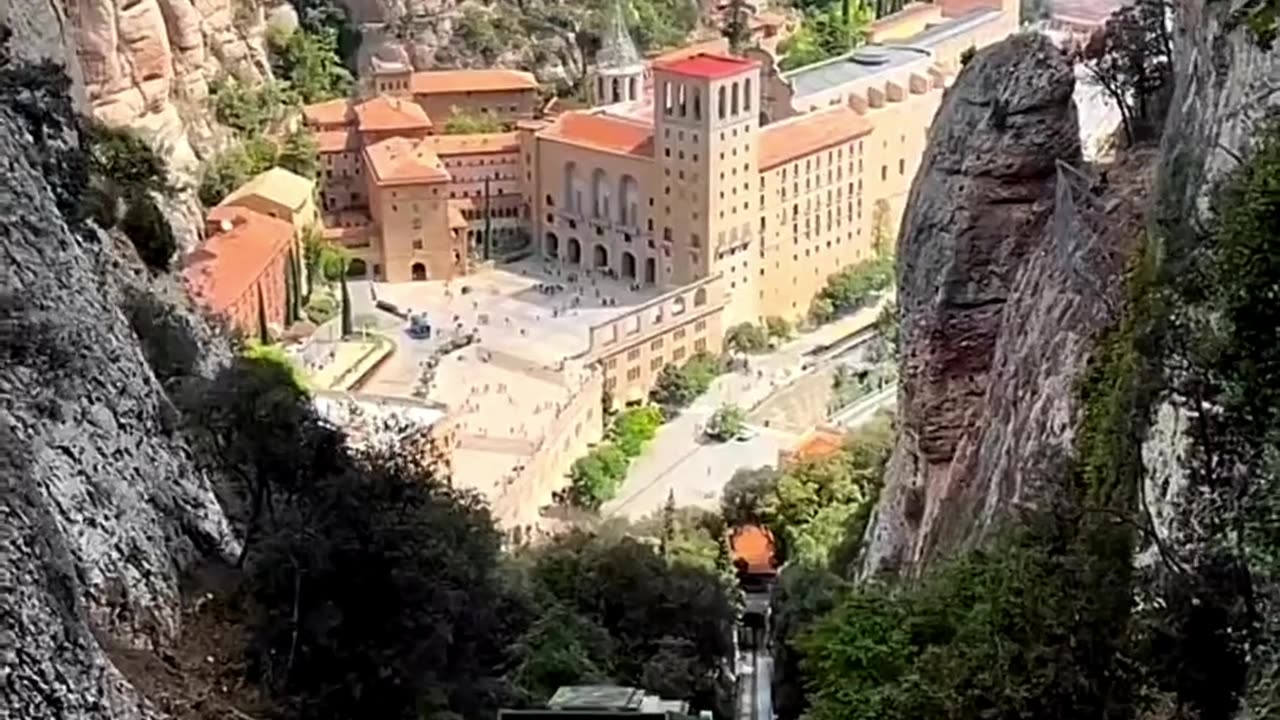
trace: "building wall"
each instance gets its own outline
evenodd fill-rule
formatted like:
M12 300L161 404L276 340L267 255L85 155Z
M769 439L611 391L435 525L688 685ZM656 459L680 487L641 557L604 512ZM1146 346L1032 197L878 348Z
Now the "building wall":
M319 153L321 173L321 195L322 207L326 213L343 211L354 208L368 209L368 200L363 155L361 150Z
M651 194L654 163L648 158L585 148L539 137L536 170L537 208L535 240L543 257L589 268L611 269L623 278L646 282L651 268L653 283L663 283L672 276L669 248L660 248L653 238Z
M556 492L568 486L568 473L573 463L588 453L591 446L601 441L604 433L603 412L601 404L603 376L599 371L585 373L577 390L546 432L512 483L505 489L504 495L493 504L500 523L509 528L522 524L529 525L538 522L541 508L551 503Z
M762 313L796 320L807 314L812 299L826 284L828 277L840 268L871 258L873 253L869 221L869 208L863 199L864 185L861 171L865 139L859 138L790 161L783 165L769 169L761 175L761 201L765 208L759 231L762 242L758 289Z
M418 277L428 279L448 279L464 273L466 265L466 249L449 228L446 198L443 193L444 183L439 182L381 187L370 182L372 216L378 228L378 241L382 279L388 282L403 282L415 279L415 266L420 266Z
M503 121L512 121L532 118L538 106L539 99L537 89L496 92L471 92L415 94L414 99L425 111L435 127L437 132L441 132L446 122L455 114L455 110L477 115L493 116Z
M712 276L650 301L627 313L591 328L589 348L583 359L599 362L603 372L603 389L611 396L614 407L646 398L662 368L669 364L680 365L698 351L717 353L721 351L724 323L722 315L727 301L722 277Z
M863 161L864 201L863 214L868 223L867 227L872 236L879 234L890 247L894 243L914 176L921 162L931 124L944 92L942 88L929 87L925 92L918 93L907 90L900 101L886 100L881 108L869 107L864 113L873 123L873 131L864 141Z

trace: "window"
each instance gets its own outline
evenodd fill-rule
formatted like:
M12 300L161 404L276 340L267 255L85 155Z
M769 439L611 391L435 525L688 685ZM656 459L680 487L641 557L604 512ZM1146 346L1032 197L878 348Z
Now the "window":
M882 165L882 170L881 174L882 180L887 180L887 167L886 165Z
M707 344L705 339L697 339L694 343L694 348L695 352L705 352L706 350Z
M663 359L660 355L651 360L650 365L651 371L655 371L660 370L663 364Z
M672 359L673 363L681 361L685 355L685 349L682 347L680 347L675 349L672 355Z
M674 340L678 341L685 337L685 329L683 328L675 330L672 336Z
M718 91L717 114L719 119L725 119L726 113L726 88L722 86Z
M615 369L616 367L617 361L616 357L609 359L606 363L606 369Z
M905 159L899 159L898 164L898 170L900 175L905 175Z
M695 323L694 328L696 332L701 332L705 330L706 324L704 320L700 320Z
M634 348L628 352L627 357L627 361L633 361L639 358L640 354L640 349Z
M633 367L627 370L627 381L633 381L638 380L641 371L639 367Z
M654 340L650 344L650 351L656 351L662 349L664 342L663 338L659 338Z

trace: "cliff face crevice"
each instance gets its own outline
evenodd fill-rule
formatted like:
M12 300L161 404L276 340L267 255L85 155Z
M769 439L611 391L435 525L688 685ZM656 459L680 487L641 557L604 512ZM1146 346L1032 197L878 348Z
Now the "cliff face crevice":
M1098 334L1114 321L1121 297L1125 264L1140 234L1130 223L1140 212L1115 188L1102 197L1083 165L1073 99L1074 74L1063 56L1042 36L1020 35L980 52L962 71L935 118L923 163L912 189L898 244L899 315L902 344L898 441L887 472L885 489L870 529L864 573L907 571L982 534L1012 509L1046 499L1062 481L1062 460L1068 457L1079 412L1074 391Z
M6 107L0 111L0 298L0 564L0 702L0 718L144 718L157 717L105 657L99 637L129 648L160 648L173 641L180 630L180 573L203 556L234 557L238 547L199 460L189 445L128 318L141 293L147 293L156 315L180 317L196 333L204 326L178 294L155 294L150 288L167 281L150 279L127 249L92 228L71 228L63 219L39 162L42 155L67 151L59 141L40 143ZM191 370L213 367L220 353L205 351ZM203 347L209 338L193 337Z

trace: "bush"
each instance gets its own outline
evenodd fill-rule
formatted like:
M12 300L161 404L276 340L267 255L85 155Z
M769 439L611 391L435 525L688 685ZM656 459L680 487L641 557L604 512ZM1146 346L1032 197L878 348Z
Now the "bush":
M297 95L278 82L269 81L257 87L250 87L235 80L226 78L213 81L210 87L210 101L216 118L220 123L236 130L245 136L253 138L259 137L270 128L283 120L299 103Z
M338 302L332 295L325 293L314 293L304 309L304 313L309 321L318 326L334 318L338 312Z
M318 147L312 133L302 127L287 135L284 142L279 149L279 153L276 162L279 166L296 174L309 179L316 179L319 165Z

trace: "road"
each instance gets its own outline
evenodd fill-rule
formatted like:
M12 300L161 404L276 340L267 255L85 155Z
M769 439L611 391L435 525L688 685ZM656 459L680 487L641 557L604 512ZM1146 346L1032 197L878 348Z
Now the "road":
M750 372L726 374L716 379L709 390L679 416L661 427L649 447L635 460L617 497L602 508L602 515L639 519L659 511L671 493L677 504L712 508L718 505L720 491L738 469L776 465L779 451L797 443L799 433L748 422L755 435L750 440L722 443L706 442L700 430L719 406L730 402L748 410L760 405L766 398L807 375L801 368L809 351L837 340L864 326L878 315L879 307L873 307L801 337L772 353L752 357Z

